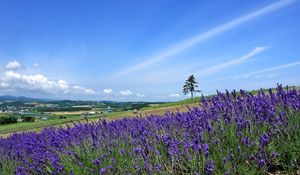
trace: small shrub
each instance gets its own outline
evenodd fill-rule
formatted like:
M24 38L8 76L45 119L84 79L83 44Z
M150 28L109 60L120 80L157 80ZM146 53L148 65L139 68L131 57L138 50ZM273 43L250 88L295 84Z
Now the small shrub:
M35 122L35 117L27 116L23 118L23 122Z
M3 116L1 117L0 118L0 125L13 123L17 123L17 118L13 116Z
M59 119L66 119L68 117L64 116L59 116Z

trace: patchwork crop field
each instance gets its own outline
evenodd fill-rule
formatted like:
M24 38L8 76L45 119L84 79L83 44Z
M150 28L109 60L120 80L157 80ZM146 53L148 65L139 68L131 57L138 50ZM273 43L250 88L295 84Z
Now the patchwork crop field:
M47 128L38 133L34 132L16 133L7 138L0 138L0 174L6 175L15 174L21 175L50 174L74 175L103 174L224 174L299 174L300 166L300 91L293 89L284 89L279 85L275 92L271 90L267 92L262 91L255 95L244 92L246 91L220 93L208 99L202 99L202 103L197 107L192 107L186 112L169 112L164 115L152 115L142 118L126 118L114 121L99 120L98 122L82 123L75 123L74 127L69 126L65 128Z

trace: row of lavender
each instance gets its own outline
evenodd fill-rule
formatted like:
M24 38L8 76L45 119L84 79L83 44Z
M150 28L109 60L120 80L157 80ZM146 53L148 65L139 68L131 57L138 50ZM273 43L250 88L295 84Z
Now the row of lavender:
M244 91L220 94L208 99L203 99L199 107L191 109L187 112L168 113L163 116L150 116L146 118L123 119L118 121L108 122L104 120L94 123L83 124L77 123L72 127L56 129L52 128L45 129L40 133L29 133L15 134L8 138L0 140L0 174L74 174L78 175L89 174L257 174L280 171L286 173L294 173L299 169L300 159L300 93L296 90L285 90L279 85L276 92L270 91L266 94L262 91L255 95L249 94Z

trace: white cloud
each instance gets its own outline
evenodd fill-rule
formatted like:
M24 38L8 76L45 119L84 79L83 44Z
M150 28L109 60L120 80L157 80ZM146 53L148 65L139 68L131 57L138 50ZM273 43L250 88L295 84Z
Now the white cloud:
M104 89L103 92L107 94L110 94L114 91L112 89L108 88L109 89Z
M170 97L177 97L181 96L177 93L173 93L168 96Z
M9 62L6 66L7 69L16 69L21 68L21 64L17 61L16 60Z
M92 89L87 88L79 86L72 86L72 87L75 91L72 92L88 95L92 95L97 94L95 93L97 92Z
M129 90L124 90L126 91L120 91L120 94L123 96L129 96L133 94L134 93Z
M145 95L144 94L136 93L136 96L141 97L145 97Z
M37 66L38 68L39 64L35 62L36 63L33 63L32 67L36 68Z
M76 85L70 86L69 83L64 80L61 79L57 81L49 80L48 78L41 74L27 75L22 75L11 70L9 71L5 71L2 77L0 77L1 82L0 87L0 88L5 89L9 88L9 90L16 90L14 91L22 90L29 91L27 90L36 91L41 91L43 92L56 94L61 93L75 93L79 94L92 95L97 93L94 90Z
M60 81L59 79L57 83L58 85L61 89L65 90L70 88L67 82L63 80L60 79Z
M22 76L20 74L16 73L13 71L7 71L6 70L5 75L3 79L5 80L18 79L20 79Z
M245 55L239 58L231 60L225 63L224 63L214 66L209 67L201 71L196 73L197 74L200 76L203 76L218 72L219 72L227 68L241 63L245 61L262 52L268 49L270 47L257 47Z
M4 82L0 82L0 88L6 88L10 86L10 85Z
M121 76L150 66L169 57L174 55L191 47L210 38L220 34L230 29L232 29L239 26L244 23L269 13L284 7L290 5L296 1L297 0L283 0L276 2L257 10L252 12L233 20L212 29L200 34L190 38L182 42L175 45L169 49L164 50L160 52L154 56L149 58L142 62L132 66L122 71L115 75L115 77Z

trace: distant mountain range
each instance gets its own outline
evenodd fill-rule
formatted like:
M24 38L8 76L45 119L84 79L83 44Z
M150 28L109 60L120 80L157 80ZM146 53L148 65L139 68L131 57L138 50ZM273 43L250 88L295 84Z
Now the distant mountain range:
M96 103L111 104L118 105L129 104L134 103L132 104L139 103L150 103L148 104L155 103L163 103L161 102L145 102L141 101L131 102L123 102L104 100L100 100L96 101L92 100L62 100L56 99L38 98L34 98L23 96L1 95L3 96L0 95L0 102L4 102L8 101L13 102L32 102L51 103L77 103L81 104L90 103Z
M1 102L6 101L13 101L28 102L42 102L51 101L55 101L51 99L46 99L32 98L23 96L19 96L3 95L5 96L0 96L0 102L3 101Z
M109 108L113 109L116 111L123 111L136 109L140 109L144 107L148 107L152 104L160 104L164 102L126 102L104 101L92 101L70 100L59 100L47 99L33 98L22 96L17 96L5 95L0 97L0 110L12 110L9 108L14 107L14 110L18 110L26 108L32 108L32 103L38 103L37 107L34 105L36 110L40 112L44 112L67 111L76 111L85 110L95 108L100 108L104 109Z

